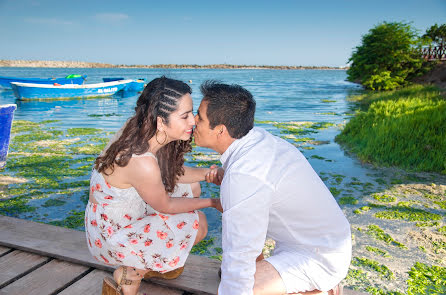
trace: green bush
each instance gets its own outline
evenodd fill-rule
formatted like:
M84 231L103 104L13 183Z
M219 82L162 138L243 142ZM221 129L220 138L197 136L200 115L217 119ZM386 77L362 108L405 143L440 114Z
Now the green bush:
M442 98L439 90L435 87L415 85L397 91L382 93L370 93L353 99L364 105L364 111L360 112L347 123L345 127L335 140L344 145L359 157L363 161L385 166L398 166L410 170L417 171L446 172L446 100Z
M421 40L418 37L416 32L409 24L398 22L384 22L369 30L369 33L363 36L361 45L356 48L348 61L353 63L347 72L349 81L358 82L368 89L375 90L390 90L398 88L407 84L410 79L423 72L423 60L420 53Z

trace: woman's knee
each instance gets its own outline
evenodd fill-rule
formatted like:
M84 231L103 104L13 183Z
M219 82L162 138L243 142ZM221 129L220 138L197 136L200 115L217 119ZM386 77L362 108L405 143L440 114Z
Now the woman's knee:
M201 186L199 182L194 182L196 183L192 183L191 186L193 197L197 198L200 197L201 193Z
M198 210L199 222L199 226L196 238L194 244L195 245L199 242L205 238L208 232L208 225L206 216L203 212L199 211Z

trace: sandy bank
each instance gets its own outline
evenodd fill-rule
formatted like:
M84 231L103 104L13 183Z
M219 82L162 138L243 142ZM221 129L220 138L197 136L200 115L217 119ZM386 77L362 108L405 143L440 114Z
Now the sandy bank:
M55 68L164 68L187 69L277 69L284 70L307 69L320 69L327 70L348 69L343 67L313 66L279 66L257 65L237 65L221 64L203 65L169 64L139 65L132 65L118 64L118 65L103 63L94 63L75 61L41 61L19 60L0 60L0 67L32 67Z

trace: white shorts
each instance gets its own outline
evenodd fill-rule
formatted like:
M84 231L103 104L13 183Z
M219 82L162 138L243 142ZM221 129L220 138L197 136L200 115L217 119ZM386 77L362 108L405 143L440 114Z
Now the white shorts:
M340 271L340 273L329 273L326 267L324 267L314 259L296 252L282 251L276 249L273 256L265 259L277 270L281 277L288 293L297 293L315 290L328 291L337 285L346 275L346 271Z

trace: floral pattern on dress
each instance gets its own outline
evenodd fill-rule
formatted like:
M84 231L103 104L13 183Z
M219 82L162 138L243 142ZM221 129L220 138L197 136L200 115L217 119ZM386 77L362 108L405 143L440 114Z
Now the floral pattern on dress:
M177 214L166 214L158 212L143 201L134 188L124 189L115 188L106 182L102 175L93 169L90 184L90 190L98 204L89 202L86 207L85 216L85 227L88 248L95 259L109 265L123 265L162 272L170 271L184 265L194 242L198 231L198 215L196 211ZM193 197L190 184L178 184L171 197Z

